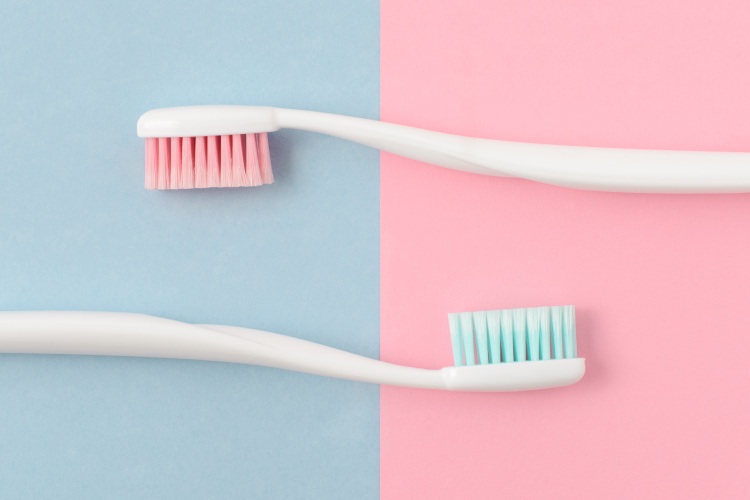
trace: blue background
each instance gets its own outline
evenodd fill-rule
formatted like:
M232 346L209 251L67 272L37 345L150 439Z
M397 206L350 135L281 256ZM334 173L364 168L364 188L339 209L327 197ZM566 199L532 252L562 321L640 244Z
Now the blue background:
M379 106L378 1L305 1L29 2L3 0L0 11L0 310L103 310L142 312L193 322L232 324L270 330L378 357L378 152L318 134L282 130L269 136L276 184L257 188L148 192L143 189L143 142L134 135L138 116L151 108L187 104L238 103L304 108L377 118ZM63 356L0 355L0 486L3 498L374 498L378 494L379 428L378 387L250 366L170 360Z

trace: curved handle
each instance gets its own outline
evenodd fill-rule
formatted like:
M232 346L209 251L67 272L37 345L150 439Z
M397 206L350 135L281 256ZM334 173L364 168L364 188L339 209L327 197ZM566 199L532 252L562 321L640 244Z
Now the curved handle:
M122 356L151 357L253 363L260 359L261 349L256 350L252 343L229 335L223 335L201 327L167 319L140 314L104 312L30 311L26 312L0 312L0 353L58 354Z
M257 359L253 364L301 372L362 382L422 388L445 389L445 382L442 370L432 370L396 365L351 353L327 346L279 334L240 327L219 325L201 325L216 331L249 341L254 345L263 346L262 359Z
M292 128L322 133L342 138L413 159L458 170L489 175L521 177L545 183L581 189L634 192L686 193L726 193L750 191L750 153L646 150L567 146L520 143L473 138L442 133L367 119L309 111L274 108L275 125L280 128Z
M444 380L440 370L430 370L394 365L303 340L263 331L237 327L214 325L196 325L140 314L101 312L72 312L32 311L29 312L0 312L0 353L62 354L151 357L215 361L259 365L365 382L428 388L443 388Z
M581 379L585 370L584 360L579 358L443 368L438 370L421 369L387 363L303 340L263 331L223 325L194 325L141 314L98 312L0 312L0 353L61 354L152 357L215 361L258 365L364 382L422 388L469 391L515 391L558 387L572 384Z

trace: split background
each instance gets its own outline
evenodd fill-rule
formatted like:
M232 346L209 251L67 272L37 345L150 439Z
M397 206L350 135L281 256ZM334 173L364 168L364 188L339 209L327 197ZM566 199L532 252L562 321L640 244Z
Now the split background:
M469 135L560 144L749 151L750 124L748 7L741 2L454 1L133 2L107 5L88 1L27 3L13 0L0 4L0 172L0 310L71 309L138 311L189 321L244 325L284 333L391 361L436 368L451 363L445 314L461 310L572 303L579 309L579 350L589 361L584 381L568 389L503 395L455 394L377 387L254 367L182 361L7 355L0 364L0 486L7 498L546 498L743 498L750 445L746 329L750 270L747 255L750 196L672 196L580 192L509 179L481 177L438 169L320 135L284 130L270 135L276 184L262 188L159 193L143 191L143 144L133 133L138 115L154 107L203 103L263 104L337 112Z

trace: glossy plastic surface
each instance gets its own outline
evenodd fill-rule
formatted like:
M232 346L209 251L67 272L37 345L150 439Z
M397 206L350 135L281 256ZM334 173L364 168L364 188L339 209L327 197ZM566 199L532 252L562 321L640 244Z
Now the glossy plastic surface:
M140 117L137 127L139 137L175 137L225 135L276 131L280 128L293 128L331 135L410 158L445 167L479 174L518 177L571 188L611 191L672 193L726 193L750 191L750 153L619 149L521 143L459 136L373 120L311 111L251 106L188 106L151 110Z
M395 365L287 336L246 328L217 325L195 325L140 314L97 312L34 312L0 312L0 353L68 354L173 358L252 364L365 382L435 389L474 391L511 391L557 387L576 383L585 371L584 360L580 358L470 367L454 367L432 370Z

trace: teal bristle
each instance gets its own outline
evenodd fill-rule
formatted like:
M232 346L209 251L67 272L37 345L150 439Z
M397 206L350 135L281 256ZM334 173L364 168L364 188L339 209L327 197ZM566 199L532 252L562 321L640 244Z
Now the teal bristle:
M565 358L573 358L577 357L576 335L574 306L565 306L563 309L563 331L565 351Z
M501 363L501 342L500 327L501 315L499 310L486 312L487 324L487 329L489 344L490 358L489 363Z
M543 360L551 359L551 342L550 319L550 307L540 307L539 309L540 335L540 341L541 355Z
M453 347L454 363L455 366L462 366L463 352L461 334L461 330L459 322L459 315L454 313L449 315L449 326L451 337L451 342Z
M501 340L502 362L511 362L515 360L514 355L513 328L513 310L511 309L499 310L501 322L500 328L501 334Z
M462 344L464 353L463 359L464 365L472 365L476 364L475 361L474 336L472 316L471 313L459 313L459 325L461 329Z
M487 328L487 315L486 311L480 311L472 314L473 318L473 326L476 340L478 364L488 364L490 361Z
M449 323L455 366L462 366L557 359L577 357L575 319L574 306L554 306L550 307L521 308L465 313L454 313L449 315Z
M551 350L553 359L558 359L564 357L563 344L563 332L562 309L558 307L550 311L551 317L551 328L552 348Z
M519 308L512 310L513 349L515 361L527 361L527 344L526 340L527 334L527 325L526 316L527 310Z
M528 355L528 359L532 361L539 361L541 354L540 335L541 331L540 318L540 308L531 308L527 310L526 318Z

